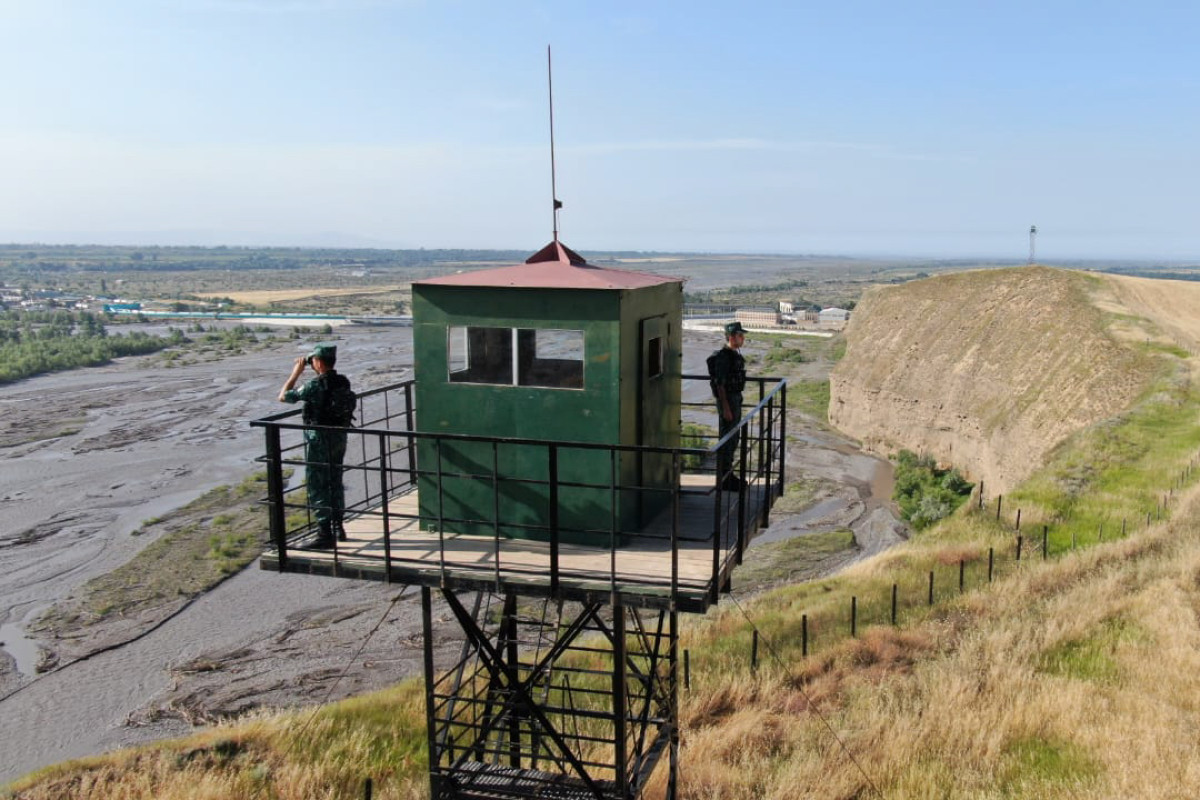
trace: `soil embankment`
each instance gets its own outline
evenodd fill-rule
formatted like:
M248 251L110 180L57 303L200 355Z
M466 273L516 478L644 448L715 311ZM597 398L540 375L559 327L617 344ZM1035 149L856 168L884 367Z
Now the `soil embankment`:
M963 470L973 480L985 482L989 494L1004 493L1042 464L1047 454L1070 434L1123 411L1145 390L1156 368L1147 351L1160 324L1153 313L1176 289L1152 286L1167 283L1032 267L963 273L870 290L863 297L846 332L846 354L831 376L830 421L840 430L861 440L865 448L885 454L903 448L930 454ZM1179 304L1172 325L1196 327Z

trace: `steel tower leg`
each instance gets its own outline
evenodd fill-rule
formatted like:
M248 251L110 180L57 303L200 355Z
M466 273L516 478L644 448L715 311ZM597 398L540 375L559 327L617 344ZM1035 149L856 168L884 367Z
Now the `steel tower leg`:
M476 602L471 612L451 591L441 592L466 640L461 659L441 675L434 671L430 589L422 590L431 797L435 800L489 800L534 797L550 800L633 800L639 796L664 751L669 755L668 796L675 797L678 752L676 670L677 618L664 610L648 614L635 608L584 603L567 616L558 602L540 603L541 612L522 617L522 602L510 591L498 603Z

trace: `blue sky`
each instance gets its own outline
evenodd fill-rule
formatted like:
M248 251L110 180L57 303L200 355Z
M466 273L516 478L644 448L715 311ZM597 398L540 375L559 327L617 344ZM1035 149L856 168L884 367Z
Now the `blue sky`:
M1030 224L1039 225L1039 258L1200 259L1195 195L1200 184L1199 4L1153 2L597 2L501 0L0 0L0 68L7 77L0 115L0 241L539 248L551 233L545 47L553 45L558 179L563 240L578 250L614 249L1025 258Z

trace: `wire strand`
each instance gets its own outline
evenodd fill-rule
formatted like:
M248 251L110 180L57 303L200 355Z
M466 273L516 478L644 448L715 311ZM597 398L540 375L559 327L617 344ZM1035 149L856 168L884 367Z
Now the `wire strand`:
M395 606L404 596L410 587L406 585L391 601L385 609L383 615L368 633L354 654L347 662L345 666L331 684L323 699L318 703L292 740L292 744L285 753L290 754L296 745L303 737L308 728L328 702L337 685L346 675L351 667L358 659L370 640L386 620Z
M812 710L860 773L873 792L880 798L884 798L883 794L862 765L829 721L812 700L805 688L803 682L799 681L780 656L771 642L762 632L743 606L738 602L736 598L731 592L728 596L757 634L772 657L799 689L806 701L808 708Z

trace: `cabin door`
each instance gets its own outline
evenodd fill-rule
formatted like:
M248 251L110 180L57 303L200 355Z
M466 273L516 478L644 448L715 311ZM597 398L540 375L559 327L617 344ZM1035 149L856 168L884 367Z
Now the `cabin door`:
M672 428L668 415L678 412L670 405L669 368L670 322L665 314L640 320L639 329L639 357L637 401L637 445L667 447L677 444L669 440L668 433ZM668 487L670 480L671 460L669 455L641 453L638 458L637 483L638 487ZM668 503L669 493L642 490L638 492L639 516L644 523Z

